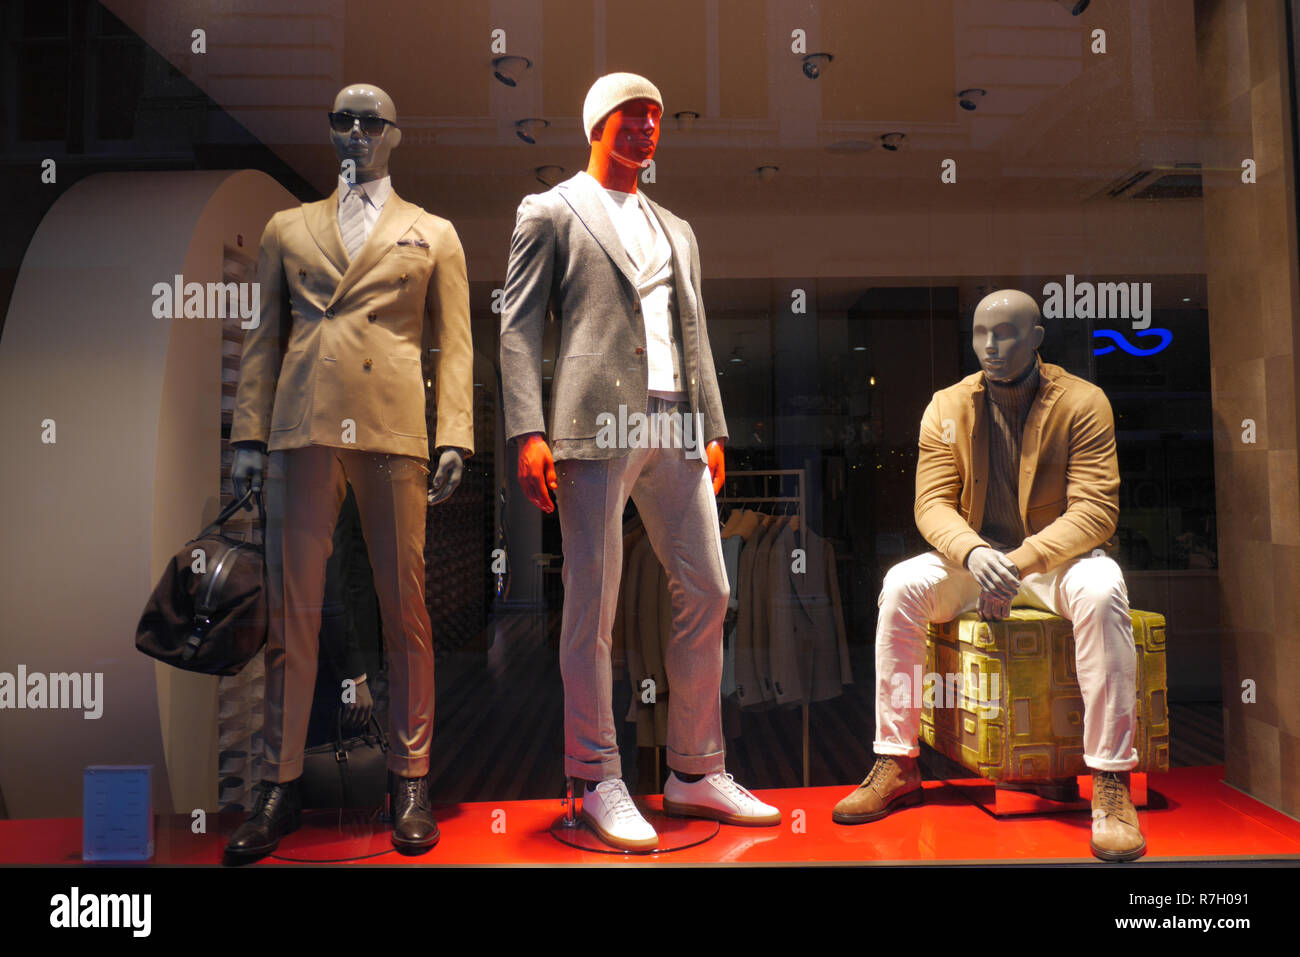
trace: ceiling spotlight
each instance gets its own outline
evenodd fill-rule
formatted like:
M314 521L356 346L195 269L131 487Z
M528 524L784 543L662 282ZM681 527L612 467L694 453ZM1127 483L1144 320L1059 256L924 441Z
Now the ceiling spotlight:
M804 75L809 79L816 80L827 70L834 58L830 53L812 53L804 56L802 67Z
M958 92L958 99L959 105L963 110L972 111L976 110L983 97L986 95L987 91L981 88L969 88Z
M536 144L536 136L538 132L549 127L549 121L539 118L528 118L516 122L515 127L517 136L526 143L532 145Z
M765 183L770 183L776 178L780 168L774 165L765 165L757 168L756 171L760 180Z
M557 165L545 165L537 167L534 171L537 181L547 187L552 187L557 183L564 172L564 168Z
M1090 0L1057 0L1057 3L1069 12L1073 16L1078 16L1084 12L1090 4Z
M674 117L677 121L677 130L684 132L688 132L693 128L695 121L701 116L696 112L688 110L675 113Z
M906 142L906 134L901 132L892 132L881 135L880 139L882 148L891 151L898 151Z
M502 56L492 59L493 75L500 82L509 87L517 87L519 79L526 70L531 68L532 62L528 58L517 56Z

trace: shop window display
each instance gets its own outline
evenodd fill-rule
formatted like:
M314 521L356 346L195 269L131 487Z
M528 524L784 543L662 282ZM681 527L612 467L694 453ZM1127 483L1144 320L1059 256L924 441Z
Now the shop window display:
M0 574L11 618L0 643L0 825L79 815L80 774L91 765L149 766L159 815L211 814L191 859L230 864L292 860L346 818L329 853L425 863L559 863L598 860L782 863L1004 859L944 835L922 844L909 829L940 827L949 799L996 787L920 741L922 703L893 694L926 659L928 630L972 614L1012 642L1022 606L1068 622L1074 655L1056 655L1055 753L1078 752L1086 773L1027 784L1045 802L1035 816L995 822L1019 861L1045 840L1049 858L1120 860L1300 855L1295 623L1300 527L1296 450L1296 139L1292 3L1004 0L866 5L667 1L655 15L624 3L320 4L306 64L291 20L228 11L220 38L202 8L91 0L5 9L4 153L41 190L14 191L0 345L10 448L33 442L34 473L5 477L14 514L13 542L47 542ZM266 500L267 650L245 673L220 679L159 667L127 646L163 562L222 507L250 491ZM120 550L90 630L58 596L57 550L104 513ZM1187 838L1179 808L1219 800L1208 779L1248 794L1271 823L1237 856L1211 824ZM1166 677L1138 688L1130 612L1160 617ZM72 727L58 675L101 673L105 716ZM1136 756L1152 693L1169 725L1168 771ZM69 461L107 463L103 492L77 497L66 473ZM583 851L548 835L554 821L593 838ZM86 267L50 286L64 248ZM673 830L702 819L719 825L699 842Z

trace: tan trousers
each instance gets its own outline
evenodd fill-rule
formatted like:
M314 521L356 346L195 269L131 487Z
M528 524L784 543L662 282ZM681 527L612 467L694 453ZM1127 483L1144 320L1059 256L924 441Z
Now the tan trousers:
M305 741L315 686L326 564L333 548L333 531L350 481L353 488L379 600L389 678L389 769L405 777L420 777L428 772L434 708L434 662L430 621L426 607L424 550L429 468L415 457L318 446L271 452L266 475L266 559L269 615L264 733L266 777L284 783L302 775Z

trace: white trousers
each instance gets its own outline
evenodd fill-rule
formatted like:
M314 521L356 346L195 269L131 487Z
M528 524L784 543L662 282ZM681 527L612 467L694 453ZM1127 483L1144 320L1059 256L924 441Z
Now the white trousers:
M1077 674L1084 704L1084 760L1089 768L1122 772L1136 765L1138 758L1134 744L1136 700L1136 656L1126 588L1119 566L1107 557L1086 557L1067 562L1049 572L1025 575L1013 605L1035 607L1068 619L1073 625ZM886 575L880 597L876 642L876 735L873 748L876 754L918 756L920 702L895 705L894 675L902 675L910 682L915 668L924 668L927 622L945 622L977 608L981 589L971 572L935 551L895 564Z

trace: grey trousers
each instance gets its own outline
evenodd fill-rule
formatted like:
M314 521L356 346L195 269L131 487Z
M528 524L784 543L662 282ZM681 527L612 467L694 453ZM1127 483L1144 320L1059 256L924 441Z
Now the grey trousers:
M558 508L563 540L564 601L559 656L565 695L565 775L591 781L622 777L612 703L611 633L617 605L622 565L622 516L629 495L636 504L653 549L667 572L673 611L672 631L665 664L670 689L667 764L683 774L705 774L724 770L724 743L721 724L720 691L723 656L722 630L729 590L722 553L718 517L708 466L701 458L688 458L679 440L673 448L635 448L623 456L599 460L564 459L556 462ZM675 405L652 397L650 411L666 411Z

